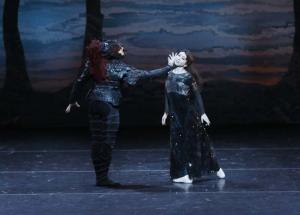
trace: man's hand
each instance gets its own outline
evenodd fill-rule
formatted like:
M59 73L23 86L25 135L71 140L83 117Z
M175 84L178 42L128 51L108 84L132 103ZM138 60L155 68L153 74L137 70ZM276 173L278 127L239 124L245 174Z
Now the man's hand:
M76 106L78 108L81 106L77 103L79 102L74 102L76 103L70 104L68 105L65 111L65 113L70 113L71 112L71 108L74 106Z
M166 122L168 115L167 113L163 113L165 114L163 115L161 121L161 123L164 127L166 124Z

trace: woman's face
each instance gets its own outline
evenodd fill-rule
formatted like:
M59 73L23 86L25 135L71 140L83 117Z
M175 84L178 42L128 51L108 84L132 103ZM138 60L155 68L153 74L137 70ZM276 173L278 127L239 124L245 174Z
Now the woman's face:
M177 56L176 55L175 60L174 62L176 66L182 67L186 67L187 65L187 56L185 52L179 52Z
M119 51L117 52L122 56L124 56L125 55L124 48L125 47L121 47Z

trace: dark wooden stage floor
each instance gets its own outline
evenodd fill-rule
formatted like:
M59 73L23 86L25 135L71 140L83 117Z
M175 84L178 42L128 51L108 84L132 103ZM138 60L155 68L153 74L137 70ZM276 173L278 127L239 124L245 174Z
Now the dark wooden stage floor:
M0 215L19 215L37 214L46 215L119 214L123 215L130 214L191 214L246 215L250 214L273 215L281 214L290 215L300 214L300 139L299 128L292 127L284 128L259 128L245 129L230 128L217 130L211 133L219 160L226 174L226 179L218 179L213 176L206 177L192 185L172 184L169 179L168 164L168 136L166 130L138 130L134 136L135 130L123 130L119 143L113 155L113 163L111 167L111 177L124 185L118 189L99 188L94 186L94 176L89 154L89 138L87 133L76 130L72 131L2 131L0 138Z

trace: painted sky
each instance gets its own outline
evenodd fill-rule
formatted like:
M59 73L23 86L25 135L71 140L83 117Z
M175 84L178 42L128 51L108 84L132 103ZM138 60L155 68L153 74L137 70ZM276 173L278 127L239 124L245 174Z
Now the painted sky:
M196 68L207 80L218 79L225 79L269 85L276 84L282 75L286 72L291 52L294 29L293 22L293 6L291 0L255 0L251 1L241 0L127 0L105 0L103 1L104 27L105 37L119 39L126 47L128 51L127 61L137 67L146 68L160 67L166 63L166 57L169 52L181 49L190 49L196 57ZM56 91L70 84L77 73L80 61L85 21L85 6L83 0L21 0L19 25L27 62L29 75L35 89L45 91ZM0 79L4 78L4 60L2 30L2 25L0 31ZM3 11L3 1L1 1L0 10ZM2 23L2 14L0 19Z

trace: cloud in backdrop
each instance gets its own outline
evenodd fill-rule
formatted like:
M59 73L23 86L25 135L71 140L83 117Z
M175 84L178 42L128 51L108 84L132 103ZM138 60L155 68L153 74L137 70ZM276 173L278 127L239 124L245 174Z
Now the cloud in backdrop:
M125 45L128 51L127 61L137 67L146 68L158 67L166 63L166 57L169 52L181 49L190 49L196 57L196 68L208 80L224 79L247 83L257 83L263 85L275 85L287 70L292 48L292 43L294 31L293 8L292 2L288 0L280 0L275 2L271 0L258 0L254 1L238 0L182 0L177 1L165 0L118 0L114 1L104 0L102 4L104 18L104 37L118 39ZM81 57L85 25L85 5L83 0L21 0L19 12L19 28L25 51L29 76L35 90L40 91L55 92L69 85L77 74ZM5 55L3 47L2 25L0 31L0 86L3 86L3 80L5 73ZM3 11L3 3L0 4L0 11Z

